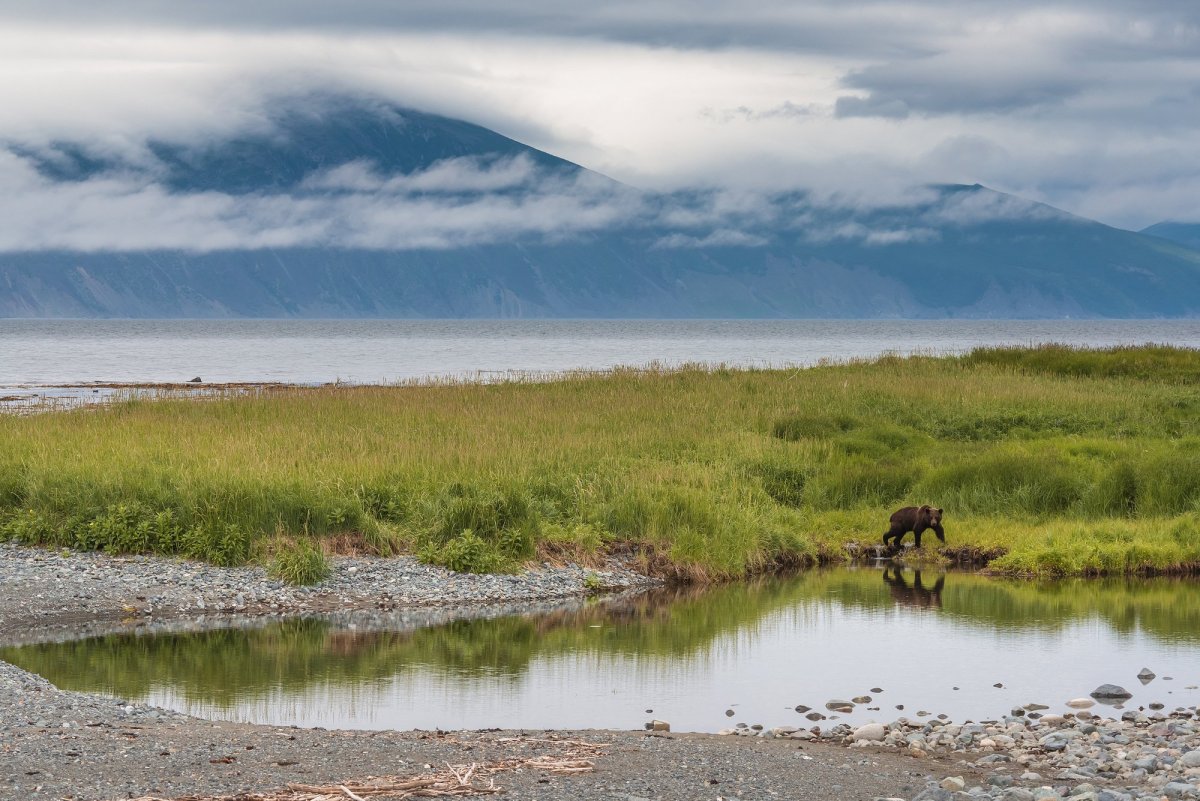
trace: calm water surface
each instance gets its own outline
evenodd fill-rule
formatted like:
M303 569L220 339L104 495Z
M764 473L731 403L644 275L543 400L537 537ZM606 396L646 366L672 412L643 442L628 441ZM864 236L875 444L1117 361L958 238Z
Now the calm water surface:
M394 321L198 320L154 321L122 320L0 320L0 387L108 382L177 382L200 376L207 382L247 381L383 383L438 376L486 377L513 371L535 373L657 363L672 365L688 362L750 366L812 365L823 359L840 360L877 356L886 352L954 353L979 345L1060 342L1083 345L1138 344L1150 341L1200 347L1200 321L558 321Z
M800 703L821 710L830 699L870 694L873 702L820 725L942 713L957 721L994 718L1033 700L1065 712L1064 702L1111 681L1136 693L1128 707L1160 700L1168 709L1200 702L1200 582L1162 579L1070 581L1049 584L997 581L974 575L860 568L833 570L698 591L661 594L545 614L464 620L424 628L384 617L349 624L301 618L248 629L148 636L118 635L66 643L0 649L0 656L68 688L110 693L222 719L311 726L410 729L598 727L639 728L651 717L669 720L676 731L713 731L738 723L813 725L792 709ZM1160 677L1143 686L1135 676L1148 666Z

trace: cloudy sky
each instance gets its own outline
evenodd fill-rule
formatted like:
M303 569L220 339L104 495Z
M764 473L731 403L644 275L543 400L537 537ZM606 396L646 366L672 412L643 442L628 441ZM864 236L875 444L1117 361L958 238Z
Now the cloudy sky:
M709 0L523 1L487 0L196 0L192 2L4 0L0 16L0 139L33 144L67 138L124 147L150 136L201 138L254 123L264 97L314 87L373 92L410 106L468 119L638 187L660 189L705 185L742 191L801 188L841 197L886 197L927 182L979 182L1123 227L1138 228L1165 219L1200 220L1200 4L1191 0L813 0L801 3ZM33 181L19 166L0 160L0 179Z

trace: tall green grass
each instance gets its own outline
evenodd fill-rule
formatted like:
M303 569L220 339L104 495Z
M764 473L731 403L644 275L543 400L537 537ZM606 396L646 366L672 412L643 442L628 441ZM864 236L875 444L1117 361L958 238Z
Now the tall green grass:
M532 558L583 558L609 548L634 548L650 568L698 578L736 577L777 564L836 558L878 542L892 509L926 502L944 507L950 546L1007 554L994 567L1024 573L1187 571L1200 566L1200 538L1189 525L1200 509L1200 411L1200 352L1151 346L1096 351L1056 348L979 350L962 357L890 359L801 370L626 370L547 381L294 389L251 397L148 400L135 398L98 410L0 418L0 538L118 552L178 553L229 565L251 560L270 537L342 543L384 554L404 550L460 571L509 570Z

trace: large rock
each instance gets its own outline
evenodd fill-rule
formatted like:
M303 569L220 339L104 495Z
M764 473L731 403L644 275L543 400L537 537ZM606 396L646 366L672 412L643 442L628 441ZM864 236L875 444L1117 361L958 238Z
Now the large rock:
M1077 698L1067 701L1066 705L1074 709L1089 709L1095 705L1095 701L1089 698Z
M1187 782L1177 781L1170 781L1162 789L1162 793L1169 799L1189 799L1200 798L1200 787Z
M952 792L960 792L964 790L966 782L962 776L945 777L940 783L942 789Z
M855 706L855 704L849 701L835 699L828 702L825 705L828 710L840 712L852 712Z
M1093 698L1102 699L1127 699L1132 697L1132 694L1122 687L1112 684L1103 684L1098 687L1090 694Z
M885 738L887 731L886 727L880 723L870 723L861 726L853 732L850 738L853 741L867 741L876 742L881 741Z

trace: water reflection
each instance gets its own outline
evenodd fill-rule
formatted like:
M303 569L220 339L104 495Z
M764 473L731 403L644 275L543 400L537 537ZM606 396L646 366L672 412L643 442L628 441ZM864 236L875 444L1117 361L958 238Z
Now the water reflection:
M1108 681L1136 692L1134 702L1196 703L1200 672L1200 582L1168 579L1104 580L1034 583L996 580L954 572L933 575L886 564L882 569L831 570L707 589L683 588L541 614L515 615L415 627L410 620L374 614L348 620L292 619L251 628L143 636L120 634L70 642L0 649L0 657L43 675L60 686L150 700L205 715L278 723L381 728L578 727L638 728L651 708L677 730L715 730L729 724L723 710L735 708L737 722L804 723L790 708L800 703L818 707L830 698L859 696L875 685L885 687L879 712L859 709L843 720L890 719L896 703L961 719L995 716L1026 702L1061 703ZM1140 686L1134 676L1144 664L1179 681Z
M911 584L900 565L888 564L882 570L884 583L888 585L892 598L896 603L908 606L923 608L942 608L942 593L945 583L945 573L938 575L932 588L926 588L923 583L922 572L919 568L913 572Z

